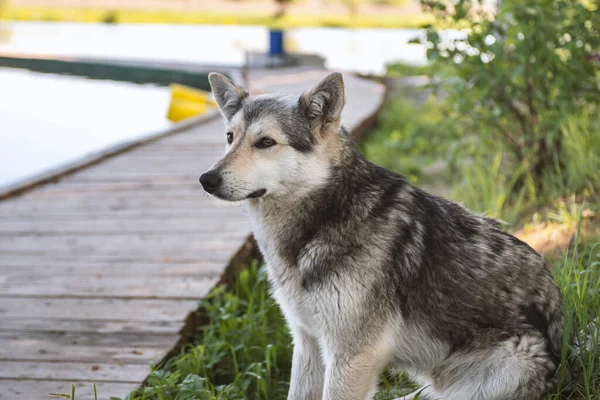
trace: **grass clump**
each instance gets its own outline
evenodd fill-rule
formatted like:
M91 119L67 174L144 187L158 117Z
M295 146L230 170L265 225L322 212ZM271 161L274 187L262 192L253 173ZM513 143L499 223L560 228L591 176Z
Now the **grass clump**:
M210 322L201 328L196 342L184 348L181 353L158 370L152 372L147 381L147 385L131 395L131 398L143 400L191 399L270 399L285 398L288 386L292 352L291 339L282 316L269 294L265 269L255 262L240 273L233 287L229 290L224 286L217 287L201 304L201 309Z
M600 242L579 244L577 239L573 248L566 253L562 262L558 261L554 272L556 280L565 299L566 304L565 327L561 366L557 372L558 380L558 387L555 393L550 396L550 400L569 399L600 399Z
M478 212L483 212L511 223L519 222L530 210L548 205L569 197L591 198L597 196L600 189L600 179L597 173L600 163L600 117L596 111L598 107L590 105L582 108L578 113L566 117L566 123L560 128L563 133L562 146L554 155L556 163L539 176L531 173L527 166L514 159L509 152L505 152L499 143L496 147L496 152L492 152L492 145L482 143L490 139L479 136L473 136L473 147L462 153L463 161L457 162L458 168L453 180L455 189L451 197Z

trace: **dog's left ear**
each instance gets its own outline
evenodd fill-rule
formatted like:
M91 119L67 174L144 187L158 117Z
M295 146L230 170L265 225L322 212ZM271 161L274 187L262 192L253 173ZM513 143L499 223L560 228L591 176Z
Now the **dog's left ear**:
M301 108L309 120L313 131L325 134L330 130L335 130L339 129L341 118L341 114L344 104L344 85L341 73L332 73L325 78L312 90L301 95L299 103Z
M239 87L227 78L219 73L211 72L208 77L216 102L224 117L229 120L241 109L244 99L248 96L248 92Z

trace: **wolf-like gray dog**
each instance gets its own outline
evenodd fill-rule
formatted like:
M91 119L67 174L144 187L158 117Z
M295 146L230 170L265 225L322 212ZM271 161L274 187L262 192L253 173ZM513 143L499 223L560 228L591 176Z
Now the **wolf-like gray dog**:
M341 74L333 73L302 95L252 95L217 73L209 76L214 95L226 122L226 154L199 179L207 193L227 201L244 201L255 237L266 261L273 294L285 316L294 340L292 371L288 400L370 400L375 393L379 374L388 367L404 370L424 387L419 399L466 400L540 400L548 390L559 362L563 327L563 299L541 257L527 245L500 229L495 221L472 213L461 206L411 186L404 177L366 161L340 123L344 100L344 86Z

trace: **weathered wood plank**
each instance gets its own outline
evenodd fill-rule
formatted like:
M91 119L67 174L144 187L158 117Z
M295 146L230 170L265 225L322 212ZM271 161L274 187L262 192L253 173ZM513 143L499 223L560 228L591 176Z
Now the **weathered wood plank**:
M50 265L54 266L58 264L71 265L79 265L116 264L131 263L132 265L147 264L184 264L188 265L193 264L206 264L216 263L229 260L232 254L226 254L221 258L186 257L176 254L169 256L157 257L144 254L126 254L122 255L110 254L95 254L87 256L83 260L80 256L71 254L39 254L21 255L17 257L11 254L0 254L0 264L5 266Z
M0 241L0 253L11 254L57 254L68 253L82 256L106 253L114 255L129 254L142 254L156 256L182 255L209 260L219 253L227 253L231 254L233 250L240 247L246 236L246 232L236 233L228 232L216 234L210 239L206 239L194 234L166 235L149 235L119 236L109 235L96 237L92 236L59 236L39 237L29 236L3 237Z
M66 223L60 226L50 223L43 223L0 224L0 236L7 236L14 237L18 236L39 238L43 236L65 237L80 236L100 237L105 236L117 236L121 237L134 236L174 236L178 235L193 237L197 240L202 240L214 237L214 231L235 232L228 235L234 238L241 236L236 230L250 232L246 229L248 224L242 221L222 218L216 218L198 223L194 221L190 223L184 223L179 226L172 224L148 223L148 221L117 221L113 222L95 221L87 225L83 223Z
M226 259L213 262L193 262L183 263L165 262L155 263L130 261L120 262L86 260L84 261L76 260L60 261L48 260L44 257L34 258L18 257L11 260L0 260L0 277L32 276L36 275L41 277L54 276L82 276L115 277L145 276L152 277L193 277L198 278L219 276L222 272Z
M0 360L40 361L51 361L98 362L134 363L147 365L154 360L159 360L165 355L167 351L174 347L180 339L180 335L140 335L136 332L126 333L99 334L95 333L70 333L20 332L0 331Z
M51 334L58 332L83 333L102 333L107 334L129 332L135 332L140 335L175 334L179 333L182 327L182 321L166 321L162 320L150 321L117 321L94 319L87 319L73 320L65 316L64 320L56 318L50 319L16 317L3 317L0 327L0 331L27 332L40 332Z
M17 212L27 212L28 210L32 212L49 212L65 210L71 211L83 211L91 215L95 210L100 212L105 211L115 211L127 209L137 210L143 208L148 208L169 210L173 209L174 203L179 208L187 210L198 217L211 215L213 211L225 217L231 215L232 210L241 210L241 208L230 205L221 205L215 200L202 201L203 194L195 198L180 199L156 198L152 196L142 197L127 197L105 196L99 193L95 197L91 197L76 199L66 199L59 201L26 201L15 203L0 203L0 213L5 214L11 214ZM207 203L216 203L211 207L207 207Z
M43 209L36 209L24 210L17 212L4 213L0 212L0 224L6 221L60 221L66 223L70 221L101 220L112 220L117 219L130 221L148 219L193 218L202 218L212 216L218 216L217 212L212 213L208 211L199 214L196 210L180 209L122 209L116 208L111 210L99 210L95 213L92 213L88 210L49 210L45 213ZM232 217L233 213L237 212L241 215L243 215L241 211L237 211L232 207L228 217Z
M183 322L187 316L189 312L197 308L197 301L187 300L151 300L129 299L39 299L12 297L0 298L0 314L3 318L7 317L52 319L93 320L126 321L176 321Z
M219 216L209 216L204 218L180 218L162 219L158 218L134 220L104 219L65 221L59 225L55 221L17 220L4 221L0 223L0 236L32 235L30 236L62 235L66 234L73 235L84 235L92 233L97 235L116 234L168 234L191 233L204 233L218 231L230 232L235 231L249 231L249 223L239 218L223 218Z
M0 361L0 379L54 380L75 381L115 382L130 383L138 383L144 380L150 371L149 366L141 364L106 363L96 362L92 363L86 362L67 362L13 361Z
M59 185L49 185L29 193L18 200L14 199L5 200L6 203L17 203L23 201L58 200L62 200L66 198L74 198L91 197L89 185L80 185L76 183L70 184L65 184ZM107 184L102 187L102 194L125 197L152 197L159 198L167 195L164 187L147 186L142 190L137 190L127 185L113 185ZM184 197L197 199L204 196L195 185L194 187L172 187L168 189L168 196L173 196L173 198L184 198ZM157 192L145 189L160 189Z
M133 299L137 298L154 299L180 299L201 300L218 281L218 277L188 277L178 276L174 277L126 276L120 276L116 277L100 275L53 276L29 274L26 275L0 276L0 296L21 296L51 298L56 297L85 298L120 298Z
M49 396L49 393L71 393L71 383L62 381L21 380L9 379L0 379L0 400L33 400L60 399L56 397ZM124 398L127 394L139 387L139 384L109 382L97 382L98 396L98 400L109 400L110 397ZM74 382L76 389L76 400L94 400L92 382Z

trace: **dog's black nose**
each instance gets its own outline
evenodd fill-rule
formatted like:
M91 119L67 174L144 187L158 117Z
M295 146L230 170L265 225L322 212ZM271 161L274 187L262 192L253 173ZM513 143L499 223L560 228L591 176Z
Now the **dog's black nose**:
M222 181L220 174L216 171L212 170L202 174L199 180L203 187L206 192L212 193L218 188Z

